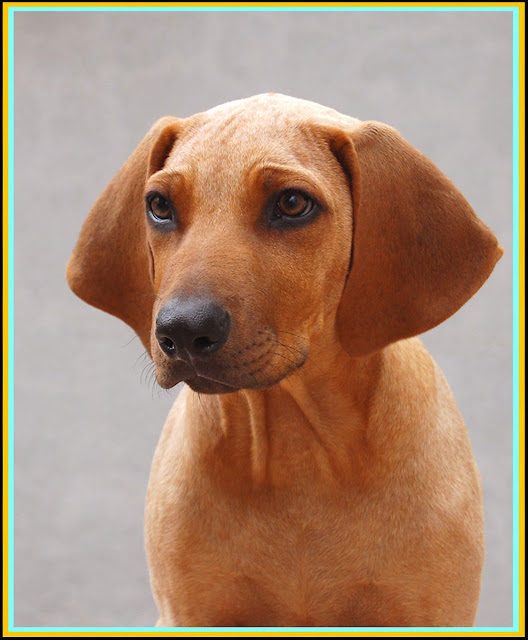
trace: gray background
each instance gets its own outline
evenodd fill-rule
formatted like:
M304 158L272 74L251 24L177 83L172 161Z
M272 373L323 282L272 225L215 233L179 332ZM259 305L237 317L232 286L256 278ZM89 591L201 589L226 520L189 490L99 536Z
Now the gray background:
M162 115L186 116L223 102L271 90L319 102L362 119L377 119L395 126L451 178L504 245L505 254L483 289L455 316L423 338L447 376L466 421L483 480L486 518L487 554L477 625L512 625L512 361L512 13L210 13L31 13L15 15L15 625L151 626L158 619L150 592L143 546L142 517L150 463L160 430L176 392L158 392L147 374L143 348L125 324L79 301L66 287L64 269L82 223L93 202L155 120Z

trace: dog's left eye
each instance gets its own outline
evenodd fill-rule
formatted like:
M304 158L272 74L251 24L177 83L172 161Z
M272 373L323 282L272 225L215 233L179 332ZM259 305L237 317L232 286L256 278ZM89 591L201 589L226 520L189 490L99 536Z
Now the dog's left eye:
M158 193L154 193L146 195L147 210L154 220L161 221L172 219L172 210L168 199Z
M315 203L310 198L301 192L294 190L287 190L280 195L275 206L275 215L278 217L297 217L305 215L313 209Z

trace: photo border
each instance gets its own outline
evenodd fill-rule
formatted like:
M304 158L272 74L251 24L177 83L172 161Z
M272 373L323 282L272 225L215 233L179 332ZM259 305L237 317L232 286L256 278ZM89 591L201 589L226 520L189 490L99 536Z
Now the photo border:
M5 2L3 6L4 27L3 32L3 134L4 185L3 213L3 371L4 375L3 394L3 499L3 551L4 567L3 628L5 637L32 636L104 637L117 636L141 637L186 635L199 636L288 636L294 633L303 637L320 636L444 636L451 635L524 637L525 549L524 541L525 525L524 453L525 431L525 335L525 176L525 108L524 93L525 14L523 2L490 3L450 2L407 3L401 2L355 2L320 3L310 2L186 3L166 2L145 4L137 2L125 3L80 2L76 3L28 2ZM513 528L514 532L513 549L513 627L384 628L340 627L320 628L316 631L311 627L244 627L206 627L156 628L150 627L15 627L13 606L14 584L13 532L14 528L13 436L14 432L13 341L13 255L14 251L13 222L14 189L13 164L14 121L13 74L14 16L18 12L59 12L82 11L186 11L190 12L249 11L369 11L436 11L511 12L513 19L513 212L514 221L513 288L514 293L513 356L513 461Z

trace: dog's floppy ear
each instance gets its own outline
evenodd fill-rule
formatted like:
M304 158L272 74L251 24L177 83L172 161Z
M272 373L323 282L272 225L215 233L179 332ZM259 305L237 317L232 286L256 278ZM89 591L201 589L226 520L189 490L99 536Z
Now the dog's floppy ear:
M463 196L445 175L426 157L411 145L393 128L377 122L365 122L348 132L341 131L334 138L334 150L345 167L351 182L353 213L353 239L351 267L337 315L338 332L344 347L353 355L362 355L381 348L392 342L421 333L437 325L458 310L485 282L503 252L491 231L475 214Z
M83 225L77 244L67 266L67 280L73 292L86 302L123 320L135 330L150 353L150 330L154 293L151 271L151 256L147 241L144 198L144 187L149 176L162 167L175 141L181 120L166 116L157 121L95 203Z

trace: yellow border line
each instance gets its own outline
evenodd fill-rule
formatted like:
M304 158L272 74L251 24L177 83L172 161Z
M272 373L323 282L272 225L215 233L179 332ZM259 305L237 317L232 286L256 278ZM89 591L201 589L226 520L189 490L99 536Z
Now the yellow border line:
M123 8L154 7L178 7L201 8L212 8L216 7L235 8L245 7L252 8L285 8L289 7L308 8L316 6L327 8L332 7L336 8L359 7L373 8L380 7L404 7L415 8L416 12L420 8L465 7L474 8L476 12L480 8L492 7L503 8L524 8L524 2L424 2L420 3L411 1L405 2L324 2L324 0L304 2L206 2L148 2L143 2L14 2L4 3L4 7L21 8L59 7L64 4L64 12L68 7Z
M8 154L9 150L8 141L8 13L6 5L3 9L3 135L3 220L2 224L3 234L3 317L3 408L3 539L3 586L4 590L3 607L4 630L7 631L8 603L8 537L9 533L8 520L8 375L8 214Z

